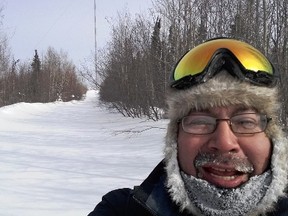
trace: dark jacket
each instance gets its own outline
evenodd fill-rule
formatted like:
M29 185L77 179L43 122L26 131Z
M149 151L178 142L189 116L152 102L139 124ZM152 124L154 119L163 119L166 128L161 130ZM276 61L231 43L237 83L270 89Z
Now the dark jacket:
M110 192L103 196L102 200L96 207L88 216L189 216L193 215L184 212L180 213L178 206L174 204L170 198L167 190L165 186L166 173L164 169L164 165L163 160L152 172L144 182L140 186L136 186L133 190L127 188L115 190ZM288 216L288 198L278 201L275 212L271 212L266 216Z

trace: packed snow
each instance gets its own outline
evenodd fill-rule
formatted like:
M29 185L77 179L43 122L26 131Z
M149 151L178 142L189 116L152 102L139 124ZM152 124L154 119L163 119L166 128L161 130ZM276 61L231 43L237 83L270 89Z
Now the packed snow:
M163 157L163 142L166 130L167 120L155 122L142 119L135 119L124 117L119 113L108 111L98 106L98 93L91 90L86 93L86 98L81 101L46 103L20 103L0 108L0 130L1 160L0 171L1 175L0 194L0 216L40 216L74 216L87 215L101 199L102 195L113 189L125 187L132 187L142 182Z

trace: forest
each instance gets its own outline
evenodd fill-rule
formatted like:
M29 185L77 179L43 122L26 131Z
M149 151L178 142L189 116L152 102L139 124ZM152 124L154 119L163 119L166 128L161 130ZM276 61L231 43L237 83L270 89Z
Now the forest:
M263 52L270 60L280 75L280 83L281 93L287 92L288 48L288 1L264 0L152 0L153 8L149 11L149 15L137 14L133 16L126 10L118 14L117 18L111 24L111 40L104 49L100 50L98 54L96 75L90 73L90 81L93 77L94 85L99 88L101 103L108 108L117 110L125 116L136 117L143 117L155 120L161 119L165 114L165 97L173 68L179 58L190 49L202 42L215 37L226 37L238 39L249 43ZM283 111L280 115L285 126L287 117L288 95L283 93L282 97Z
M39 54L36 49L31 57L32 61L24 61L19 59L15 59L9 47L9 39L6 34L3 25L3 16L1 16L3 9L0 9L0 77L0 107L20 102L27 102L31 103L38 102L53 102L59 100L63 101L80 100L86 92L87 88L83 81L83 78L79 74L76 67L64 51L56 51L53 47L49 47L44 54Z

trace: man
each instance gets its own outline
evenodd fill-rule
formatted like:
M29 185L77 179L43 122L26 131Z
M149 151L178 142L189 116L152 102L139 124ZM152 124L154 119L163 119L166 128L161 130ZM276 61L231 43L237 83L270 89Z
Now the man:
M173 81L167 97L169 122L166 138L165 149L165 159L160 163L143 183L133 189L121 189L109 192L88 216L132 215L136 216L147 215L171 216L178 215L211 216L241 216L277 215L281 216L288 215L288 200L287 196L288 174L288 143L283 133L278 117L280 106L278 99L277 76L273 67L266 57L253 47L243 42L231 39L221 38L205 42L186 53L177 64L173 73Z

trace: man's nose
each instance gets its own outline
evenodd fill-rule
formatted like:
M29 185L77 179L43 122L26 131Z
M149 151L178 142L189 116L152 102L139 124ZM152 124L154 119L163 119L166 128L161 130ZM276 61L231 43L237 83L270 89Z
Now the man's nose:
M212 135L210 141L209 139L208 147L213 151L224 153L230 152L235 153L239 151L240 149L240 147L237 140L238 140L237 136L235 136L235 135L231 129L229 124L230 122L226 120L222 121L219 121L216 129Z

